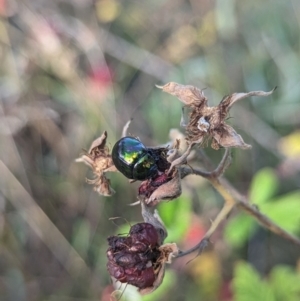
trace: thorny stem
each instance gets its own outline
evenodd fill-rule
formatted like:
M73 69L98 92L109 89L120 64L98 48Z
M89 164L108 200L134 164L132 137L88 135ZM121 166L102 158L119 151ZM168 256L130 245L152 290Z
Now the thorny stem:
M216 178L220 177L225 171L229 166L231 163L231 149L226 147L225 152L218 166L215 170L211 172L211 177Z
M300 246L300 239L280 227L265 215L259 211L258 207L249 203L247 199L245 200L242 196L242 198L237 200L237 206L252 216L263 226L279 236L288 240L299 246Z
M194 168L193 170L186 167L181 167L181 171L182 177L192 174L199 175L208 179L215 188L222 196L225 202L223 207L209 228L205 235L197 245L186 251L180 251L176 258L182 257L198 250L198 255L201 254L205 247L208 245L209 239L221 222L225 219L235 206L237 206L252 216L263 226L272 232L299 246L300 246L300 239L284 230L266 216L260 212L256 206L250 204L248 200L243 196L229 183L224 179L221 176L229 165L231 160L230 154L230 150L226 149L223 157L217 168L211 172L207 172Z
M230 150L228 147L225 152L221 161L216 169L211 172L205 172L195 169L191 170L190 174L194 174L203 176L209 179L212 184L219 192L223 197L225 201L224 205L221 210L217 216L212 222L211 226L202 239L197 245L187 251L181 252L175 257L181 257L189 254L197 250L200 255L204 249L208 244L210 238L215 231L218 227L221 222L227 217L236 204L236 202L233 197L224 187L220 182L218 178L223 174L225 170L229 165L231 161Z
M220 185L226 190L233 196L234 195L235 196L234 200L237 206L246 212L250 215L254 217L257 221L259 223L266 228L272 232L290 241L299 246L300 246L300 239L292 234L283 229L271 220L265 215L259 211L259 210L255 205L251 204L247 198L242 196L234 187L225 180L224 179L220 179Z
M186 251L180 251L176 258L182 257L191 253L198 250L198 254L199 256L208 244L211 236L217 228L221 222L225 219L235 205L234 203L226 203L226 201L222 209L214 220L213 220L211 225L209 229L206 233L205 235L197 245Z
M208 245L209 243L209 239L204 237L199 243L190 249L186 251L179 251L178 255L176 256L175 257L175 258L179 258L190 254L196 251L198 251L198 255L200 255Z

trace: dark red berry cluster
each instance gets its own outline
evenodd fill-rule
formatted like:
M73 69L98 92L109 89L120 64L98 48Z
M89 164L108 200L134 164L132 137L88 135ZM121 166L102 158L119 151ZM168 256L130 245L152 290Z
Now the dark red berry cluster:
M155 268L157 261L160 256L160 252L158 249L158 234L154 226L148 223L139 223L131 227L129 235L125 237L119 236L112 236L108 238L109 247L107 251L108 263L107 265L108 271L112 277L121 282L133 285L141 289L151 287L156 279Z

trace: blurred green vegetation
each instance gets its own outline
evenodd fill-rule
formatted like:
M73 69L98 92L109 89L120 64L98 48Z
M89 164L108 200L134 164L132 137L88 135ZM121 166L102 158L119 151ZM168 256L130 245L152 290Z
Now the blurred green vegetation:
M110 178L116 193L112 198L100 197L84 179L93 177L87 166L73 162L104 130L108 130L108 146L112 147L126 122L133 117L129 132L139 137L147 145L157 145L168 142L170 128L179 128L181 105L177 99L156 89L155 85L171 81L203 87L211 105L217 105L225 94L278 88L271 97L244 100L232 109L230 122L253 148L249 151L233 150L233 163L225 175L236 188L273 219L288 230L299 235L300 190L300 84L300 2L295 0L238 1L230 0L201 1L169 0L156 1L108 0L63 1L29 0L0 0L0 99L0 176L0 301L29 301L109 300L113 289L106 268L106 237L123 231L128 224L142 220L139 208L127 206L136 201L137 183L131 185L121 174L112 174ZM214 234L212 247L188 264L195 255L175 261L168 269L164 283L156 292L142 300L223 300L282 300L299 300L300 249L262 229L249 217L236 211L236 216L229 217L228 225ZM184 250L197 243L222 205L222 198L200 177L191 177L184 180L182 197L170 203L161 204L158 209L169 230L168 241L176 241ZM220 159L222 152L206 148L206 152L216 165ZM128 286L123 296L129 300L141 300L139 295L126 296L131 292ZM247 263L234 264L245 259Z
M274 194L279 187L277 178L273 169L266 168L256 173L251 184L249 194L249 201L258 206L259 210L280 226L291 233L295 234L299 234L300 230L300 209L299 211L300 190L293 191L280 196L273 200ZM244 213L242 213L229 221L224 232L226 238L232 246L241 247L249 239L248 235L255 233L256 229L255 222L252 217L248 216Z
M233 284L234 296L236 301L248 301L256 299L270 301L289 300L293 301L299 300L300 288L300 275L287 266L279 265L274 268L267 279L261 279L261 276L250 265L240 261L236 266Z

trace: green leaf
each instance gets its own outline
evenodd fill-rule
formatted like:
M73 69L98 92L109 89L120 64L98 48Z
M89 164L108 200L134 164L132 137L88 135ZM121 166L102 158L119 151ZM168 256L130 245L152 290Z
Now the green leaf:
M180 204L181 203L188 201L181 197L180 198L169 202L161 202L158 207L159 214L164 223L167 228L173 224L177 215L177 211L179 210Z
M276 296L276 300L280 301L282 300L295 301L299 301L300 287L300 275L295 272L291 267L287 266L278 266L271 270L269 280L270 286L274 292Z
M253 218L243 213L242 213L237 216L231 219L227 224L225 228L224 235L225 238L232 246L237 247L241 247L245 242L248 238L250 234L252 234L255 228L255 224Z
M181 195L181 197L173 201L160 203L158 211L160 216L164 223L166 227L168 232L168 236L165 242L172 242L177 241L177 242L181 240L186 232L189 226L191 217L191 201L185 195Z
M288 231L295 233L299 232L300 228L300 192L296 191L285 195L281 197L275 201L269 202L260 206L261 212L265 214L276 223L283 228Z
M258 205L259 205L268 201L275 193L277 189L278 185L278 180L275 173L272 169L268 168L264 168L257 172L252 181L249 194L249 198L250 202L254 203Z
M243 262L237 263L234 273L234 278L232 284L233 291L234 295L234 301L259 301L261 300L266 301L276 301L275 297L269 285L264 281L260 277L256 270L250 265Z

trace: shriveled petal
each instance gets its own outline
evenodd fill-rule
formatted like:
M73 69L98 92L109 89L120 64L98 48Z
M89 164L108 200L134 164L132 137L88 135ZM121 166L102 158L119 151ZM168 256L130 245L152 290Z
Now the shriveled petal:
M169 265L172 261L172 258L178 255L179 251L178 247L176 243L167 243L159 247L159 251L160 250L162 254L160 260L165 263L169 263Z
M89 150L88 153L91 154L94 148L103 149L105 146L107 137L107 133L105 130L102 135L100 137L93 141Z
M139 289L139 291L141 295L145 295L151 293L157 289L161 284L163 280L164 276L166 263L170 264L172 262L172 258L179 254L179 249L175 243L168 243L159 247L160 252L161 250L161 255L159 259L158 260L160 263L156 272L157 274L156 279L153 284L153 286L143 289Z
M100 195L109 196L113 195L115 192L110 185L110 180L105 177L105 172L116 172L117 170L113 163L111 155L109 154L109 150L106 146L107 133L105 130L102 135L98 138L92 142L91 146L88 152L85 152L80 158L76 159L76 162L82 162L89 166L93 171L94 175L94 179L90 180L87 180L87 183L94 185L94 190L98 192Z
M86 155L82 155L82 156L76 159L75 158L75 162L80 163L78 162L82 162L84 163L90 167L92 168L94 163L94 162L90 157Z
M236 133L236 132L231 126L224 124L220 130L216 131L214 131L213 136L214 140L221 146L226 148L231 147L235 147L244 149L248 149L252 146L245 143L240 135Z
M174 82L170 82L162 86L155 86L157 87L163 90L163 91L175 96L182 102L186 105L189 106L193 105L195 106L206 105L207 101L207 99L204 95L203 91L200 89L190 85L182 85Z
M227 96L224 97L220 103L218 107L220 108L221 112L224 117L225 118L231 106L237 102L238 101L248 97L255 96L261 96L265 97L271 95L277 87L274 88L274 89L268 92L260 91L253 91L246 93L235 93L231 95Z
M154 282L152 286L142 289L138 289L139 293L142 295L150 294L151 293L157 289L161 284L163 280L165 272L165 264L159 267L158 273Z
M111 196L116 192L111 188L110 181L111 180L107 179L104 175L100 177L98 182L96 183L95 184L95 191L97 191L100 195L107 196Z
M130 119L124 126L122 130L122 137L121 135L122 138L127 136L128 134L128 130L129 126L131 123L133 119Z

